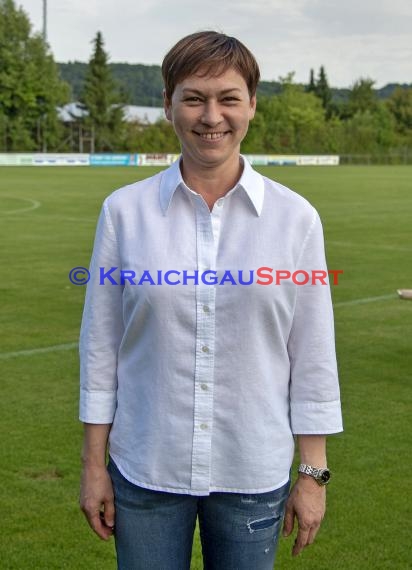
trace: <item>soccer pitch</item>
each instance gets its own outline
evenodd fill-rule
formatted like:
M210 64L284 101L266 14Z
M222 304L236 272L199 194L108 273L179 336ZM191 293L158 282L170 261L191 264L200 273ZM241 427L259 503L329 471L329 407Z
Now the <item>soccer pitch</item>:
M0 168L1 307L0 352L1 381L0 422L2 456L0 493L2 538L0 545L0 566L6 570L115 569L114 542L102 543L89 529L78 508L79 455L81 442L81 426L77 419L78 385L78 356L76 351L85 288L71 284L67 275L73 266L88 266L97 218L103 199L114 189L156 172L157 168L7 167ZM410 540L411 503L410 484L410 447L412 348L412 302L397 299L397 288L412 288L412 167L262 167L257 170L301 193L317 208L323 220L329 269L344 270L337 286L332 287L345 433L329 438L328 453L333 479L328 490L328 513L315 543L296 560L289 556L294 538L280 540L277 569L327 570L411 569ZM196 531L192 570L201 570L200 542Z

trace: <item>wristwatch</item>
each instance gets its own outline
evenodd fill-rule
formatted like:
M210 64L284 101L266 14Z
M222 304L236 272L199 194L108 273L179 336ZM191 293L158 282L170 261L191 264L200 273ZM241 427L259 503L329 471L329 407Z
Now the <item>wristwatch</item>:
M314 478L317 483L321 486L324 486L328 484L330 480L331 474L330 470L326 467L327 468L318 468L308 465L304 464L300 464L298 468L298 473L303 473Z

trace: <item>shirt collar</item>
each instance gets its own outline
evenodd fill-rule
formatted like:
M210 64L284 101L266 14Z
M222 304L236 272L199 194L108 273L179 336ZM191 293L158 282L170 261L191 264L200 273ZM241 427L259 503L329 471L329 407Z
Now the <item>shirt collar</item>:
M244 167L242 174L235 187L241 187L244 191L257 216L260 216L263 207L264 191L264 181L262 176L254 170L247 159L241 155ZM163 214L166 215L176 190L181 186L186 186L181 174L180 165L180 158L164 171L163 171L160 183L160 204Z

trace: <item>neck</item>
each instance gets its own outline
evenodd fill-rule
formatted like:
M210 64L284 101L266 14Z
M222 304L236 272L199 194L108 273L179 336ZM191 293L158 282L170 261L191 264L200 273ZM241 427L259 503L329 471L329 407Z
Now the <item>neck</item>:
M189 188L198 193L202 196L211 210L216 200L225 195L230 189L234 187L241 175L243 170L243 165L238 154L229 162L227 161L219 165L208 165L202 166L196 165L196 168L192 168L190 161L183 156L180 164L183 179Z

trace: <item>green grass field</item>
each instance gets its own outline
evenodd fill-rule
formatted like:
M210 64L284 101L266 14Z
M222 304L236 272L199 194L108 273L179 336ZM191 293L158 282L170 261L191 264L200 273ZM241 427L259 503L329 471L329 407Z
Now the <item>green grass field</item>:
M85 288L73 286L67 278L70 268L89 264L96 220L102 201L113 189L155 172L150 168L23 168L5 167L0 170L1 295L0 330L1 396L0 400L1 470L0 500L1 514L0 568L7 570L115 569L114 543L102 543L89 529L78 508L79 452L81 441L81 426L77 419L78 367L77 342ZM262 172L300 192L317 207L323 219L329 268L345 270L333 292L345 433L329 438L329 463L335 475L328 491L328 512L316 543L295 560L290 555L293 538L280 540L277 569L329 570L410 569L411 471L412 302L398 300L396 288L412 288L412 167L375 167L329 167L261 168ZM202 569L199 540L196 532L192 570ZM39 352L21 352L70 344L62 349Z

